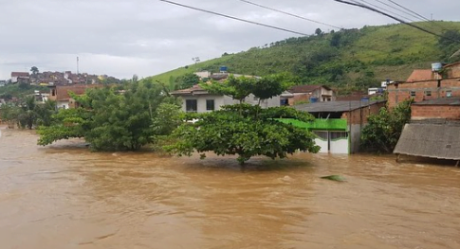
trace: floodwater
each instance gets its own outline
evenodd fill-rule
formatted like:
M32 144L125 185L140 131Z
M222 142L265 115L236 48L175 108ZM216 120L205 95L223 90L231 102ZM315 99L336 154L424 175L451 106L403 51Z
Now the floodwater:
M175 249L270 248L290 249L299 248L343 248L347 249L390 248L460 248L460 169L453 167L406 163L397 165L393 157L357 156L341 156L298 154L287 160L275 162L261 158L251 160L245 172L241 172L234 159L214 157L202 161L197 158L176 158L160 157L150 153L91 153L77 140L65 141L43 148L35 145L37 136L29 131L3 130L0 139L0 248L40 249L153 248ZM347 178L347 182L339 183L318 178L330 174L340 174Z

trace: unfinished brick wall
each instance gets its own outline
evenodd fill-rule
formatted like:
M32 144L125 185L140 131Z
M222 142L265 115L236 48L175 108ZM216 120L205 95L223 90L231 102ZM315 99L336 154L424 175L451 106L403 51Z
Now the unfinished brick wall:
M351 121L349 118L350 112L344 112L341 118L344 119L349 120L347 121L352 123L350 124L367 124L368 122L368 117L373 114L378 114L380 109L381 108L385 106L384 102L380 103L374 104L373 105L354 110L351 113Z
M460 106L442 105L412 105L411 110L411 119L415 120L428 119L439 119L460 120Z
M396 84L392 84L387 87L388 95L388 105L390 109L394 107L403 101L408 99L413 98L415 102L420 102L426 100L449 97L460 96L460 82L458 78L454 79L447 79L441 80L441 86L442 87L438 88L438 81L436 80L413 82L407 82Z

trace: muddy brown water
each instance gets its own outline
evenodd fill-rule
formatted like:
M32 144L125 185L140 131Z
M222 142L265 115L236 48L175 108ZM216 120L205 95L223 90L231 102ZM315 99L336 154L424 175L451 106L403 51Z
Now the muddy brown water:
M406 163L396 164L394 157L313 155L300 153L287 160L275 162L261 158L251 160L244 174L233 159L214 157L202 162L198 157L186 158L159 157L151 153L91 153L77 140L64 141L44 148L35 145L37 136L32 132L1 129L0 142L0 248L67 249L82 248L198 248L347 248L353 249L384 248L460 248L460 168ZM348 179L344 184L318 178L329 174L340 174Z

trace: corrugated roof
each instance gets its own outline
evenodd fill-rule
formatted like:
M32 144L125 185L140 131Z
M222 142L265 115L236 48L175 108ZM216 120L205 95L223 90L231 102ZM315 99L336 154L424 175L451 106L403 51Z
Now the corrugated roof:
M421 102L413 103L413 105L425 106L438 105L447 105L456 106L460 105L460 97L451 97L447 98L443 98L427 100Z
M415 70L414 70L407 80L407 82L423 81L432 80L435 78L431 69L417 69Z
M355 110L360 108L369 106L375 104L382 103L386 101L333 101L329 102L319 102L306 104L302 105L297 105L293 107L299 111L303 111L311 113L328 112L346 112L351 110Z
M460 126L448 125L426 124L406 124L401 135L394 151L395 154L401 154L406 155L433 158L456 160L460 160Z

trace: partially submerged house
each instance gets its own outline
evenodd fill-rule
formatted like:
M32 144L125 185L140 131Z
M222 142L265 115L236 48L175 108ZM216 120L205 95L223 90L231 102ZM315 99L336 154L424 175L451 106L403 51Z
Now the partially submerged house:
M221 106L228 105L237 104L239 101L235 100L230 96L221 95L210 93L202 88L198 84L192 87L187 89L179 90L172 92L171 95L178 97L182 100L182 110L185 112L193 112L202 113L209 112L221 109ZM261 107L264 108L280 106L280 96L276 96L269 99L261 100ZM252 104L254 105L259 103L259 99L251 94L245 99L245 103Z
M394 153L398 155L405 155L419 157L454 160L460 161L460 97L445 98L436 99L415 103L411 106L411 122L406 124L395 148Z
M367 120L370 115L379 113L380 108L385 107L385 101L335 101L331 102L318 102L295 106L294 108L300 111L308 112L316 118L314 122L310 123L301 122L294 119L285 119L281 121L311 130L317 136L314 142L322 148L319 152L339 154L351 154L359 151L360 138L362 129L368 124Z
M454 160L460 160L460 62L442 66L438 63L434 63L432 70L415 70L406 82L389 86L389 105L394 107L398 102L411 97L415 101L411 107L411 120L409 124L406 124L395 148L394 153L398 155Z

